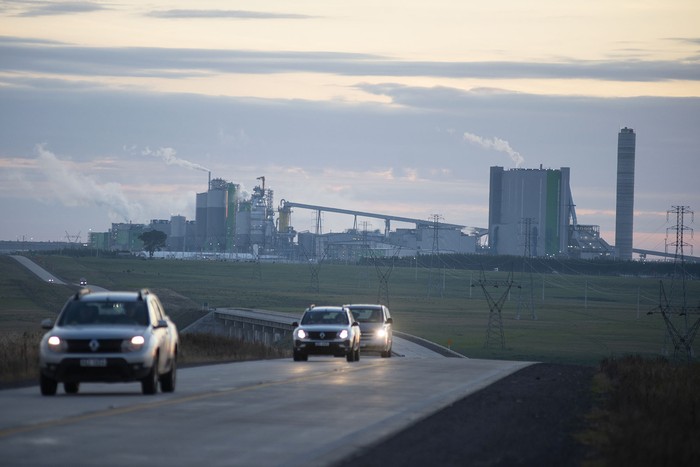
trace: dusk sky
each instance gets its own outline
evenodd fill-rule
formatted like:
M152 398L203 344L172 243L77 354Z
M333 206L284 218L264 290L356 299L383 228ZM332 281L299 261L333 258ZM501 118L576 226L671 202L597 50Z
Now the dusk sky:
M184 1L138 0L69 2L0 0L0 240L28 239L57 241L79 233L85 242L89 231L107 231L113 222L145 223L179 214L194 220L195 193L206 191L208 172L251 191L263 175L275 199L423 219L440 215L445 222L488 228L489 166L571 169L571 187L579 223L600 225L603 238L614 244L617 134L625 126L637 133L634 247L663 251L667 229L676 223L666 213L679 204L700 212L700 1L690 0L557 1L553 0L433 1ZM313 211L294 210L291 221L297 231L314 230ZM352 218L324 215L323 232L343 230L352 226ZM367 219L370 229L382 229L381 220Z

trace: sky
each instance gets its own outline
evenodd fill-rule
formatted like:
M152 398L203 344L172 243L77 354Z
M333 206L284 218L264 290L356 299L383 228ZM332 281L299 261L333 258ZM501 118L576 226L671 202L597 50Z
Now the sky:
M192 1L0 1L0 240L59 241L108 230L114 222L146 223L178 214L194 220L195 193L206 191L208 175L237 183L249 194L264 176L277 205L281 200L428 220L437 215L447 223L488 228L489 167L571 169L571 188L579 224L600 225L601 237L614 244L617 136L622 127L634 128L636 136L634 247L663 251L667 243L675 241L676 218L666 215L677 205L700 211L700 1L686 0L559 1L555 0L431 1L402 0ZM292 223L297 231L316 230L313 211L293 210ZM322 231L344 231L354 219L327 213L323 218ZM371 230L384 228L379 219L366 219L363 225ZM693 215L683 220L690 230L695 226Z

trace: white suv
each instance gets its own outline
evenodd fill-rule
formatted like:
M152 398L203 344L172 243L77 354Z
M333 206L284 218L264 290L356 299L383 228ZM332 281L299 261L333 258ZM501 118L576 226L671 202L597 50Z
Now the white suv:
M40 390L43 395L56 395L58 382L62 382L66 393L78 393L80 382L119 382L140 381L143 394L156 394L159 382L162 392L171 392L175 390L179 336L176 326L165 313L157 296L145 289L138 292L101 292L91 293L89 289L82 289L67 301L55 322L48 320L42 321L42 327L49 330L43 337L40 344Z
M294 321L293 344L293 361L307 361L310 354L321 355L333 355L337 357L345 356L348 362L360 361L360 339L361 333L359 325L354 319L349 309L345 307L335 306L316 306L312 306L305 310L300 323Z

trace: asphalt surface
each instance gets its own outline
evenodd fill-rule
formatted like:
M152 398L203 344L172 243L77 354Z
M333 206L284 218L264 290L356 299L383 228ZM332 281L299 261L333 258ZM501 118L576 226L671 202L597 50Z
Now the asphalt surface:
M578 466L590 456L589 450L575 439L575 435L585 428L585 414L589 412L592 404L591 383L595 369L591 367L539 363L526 367L418 422L389 438L364 449L336 464L335 467L358 466L424 466L429 465L452 466Z

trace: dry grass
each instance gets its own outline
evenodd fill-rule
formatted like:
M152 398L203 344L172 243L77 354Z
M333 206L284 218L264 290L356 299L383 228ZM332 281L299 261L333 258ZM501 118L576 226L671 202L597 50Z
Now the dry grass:
M284 348L268 347L259 343L249 343L223 336L218 336L203 334L182 334L178 365L183 366L199 364L253 360L287 357L291 356L290 350ZM5 332L0 339L0 388L20 384L26 384L38 381L38 356L39 343L43 334L42 332Z
M603 360L594 381L594 389L598 397L598 402L589 418L590 430L580 437L599 456L589 464L594 466L651 465L687 466L700 465L700 368L700 363L673 363L661 358L645 359L638 356L629 356L624 358Z

